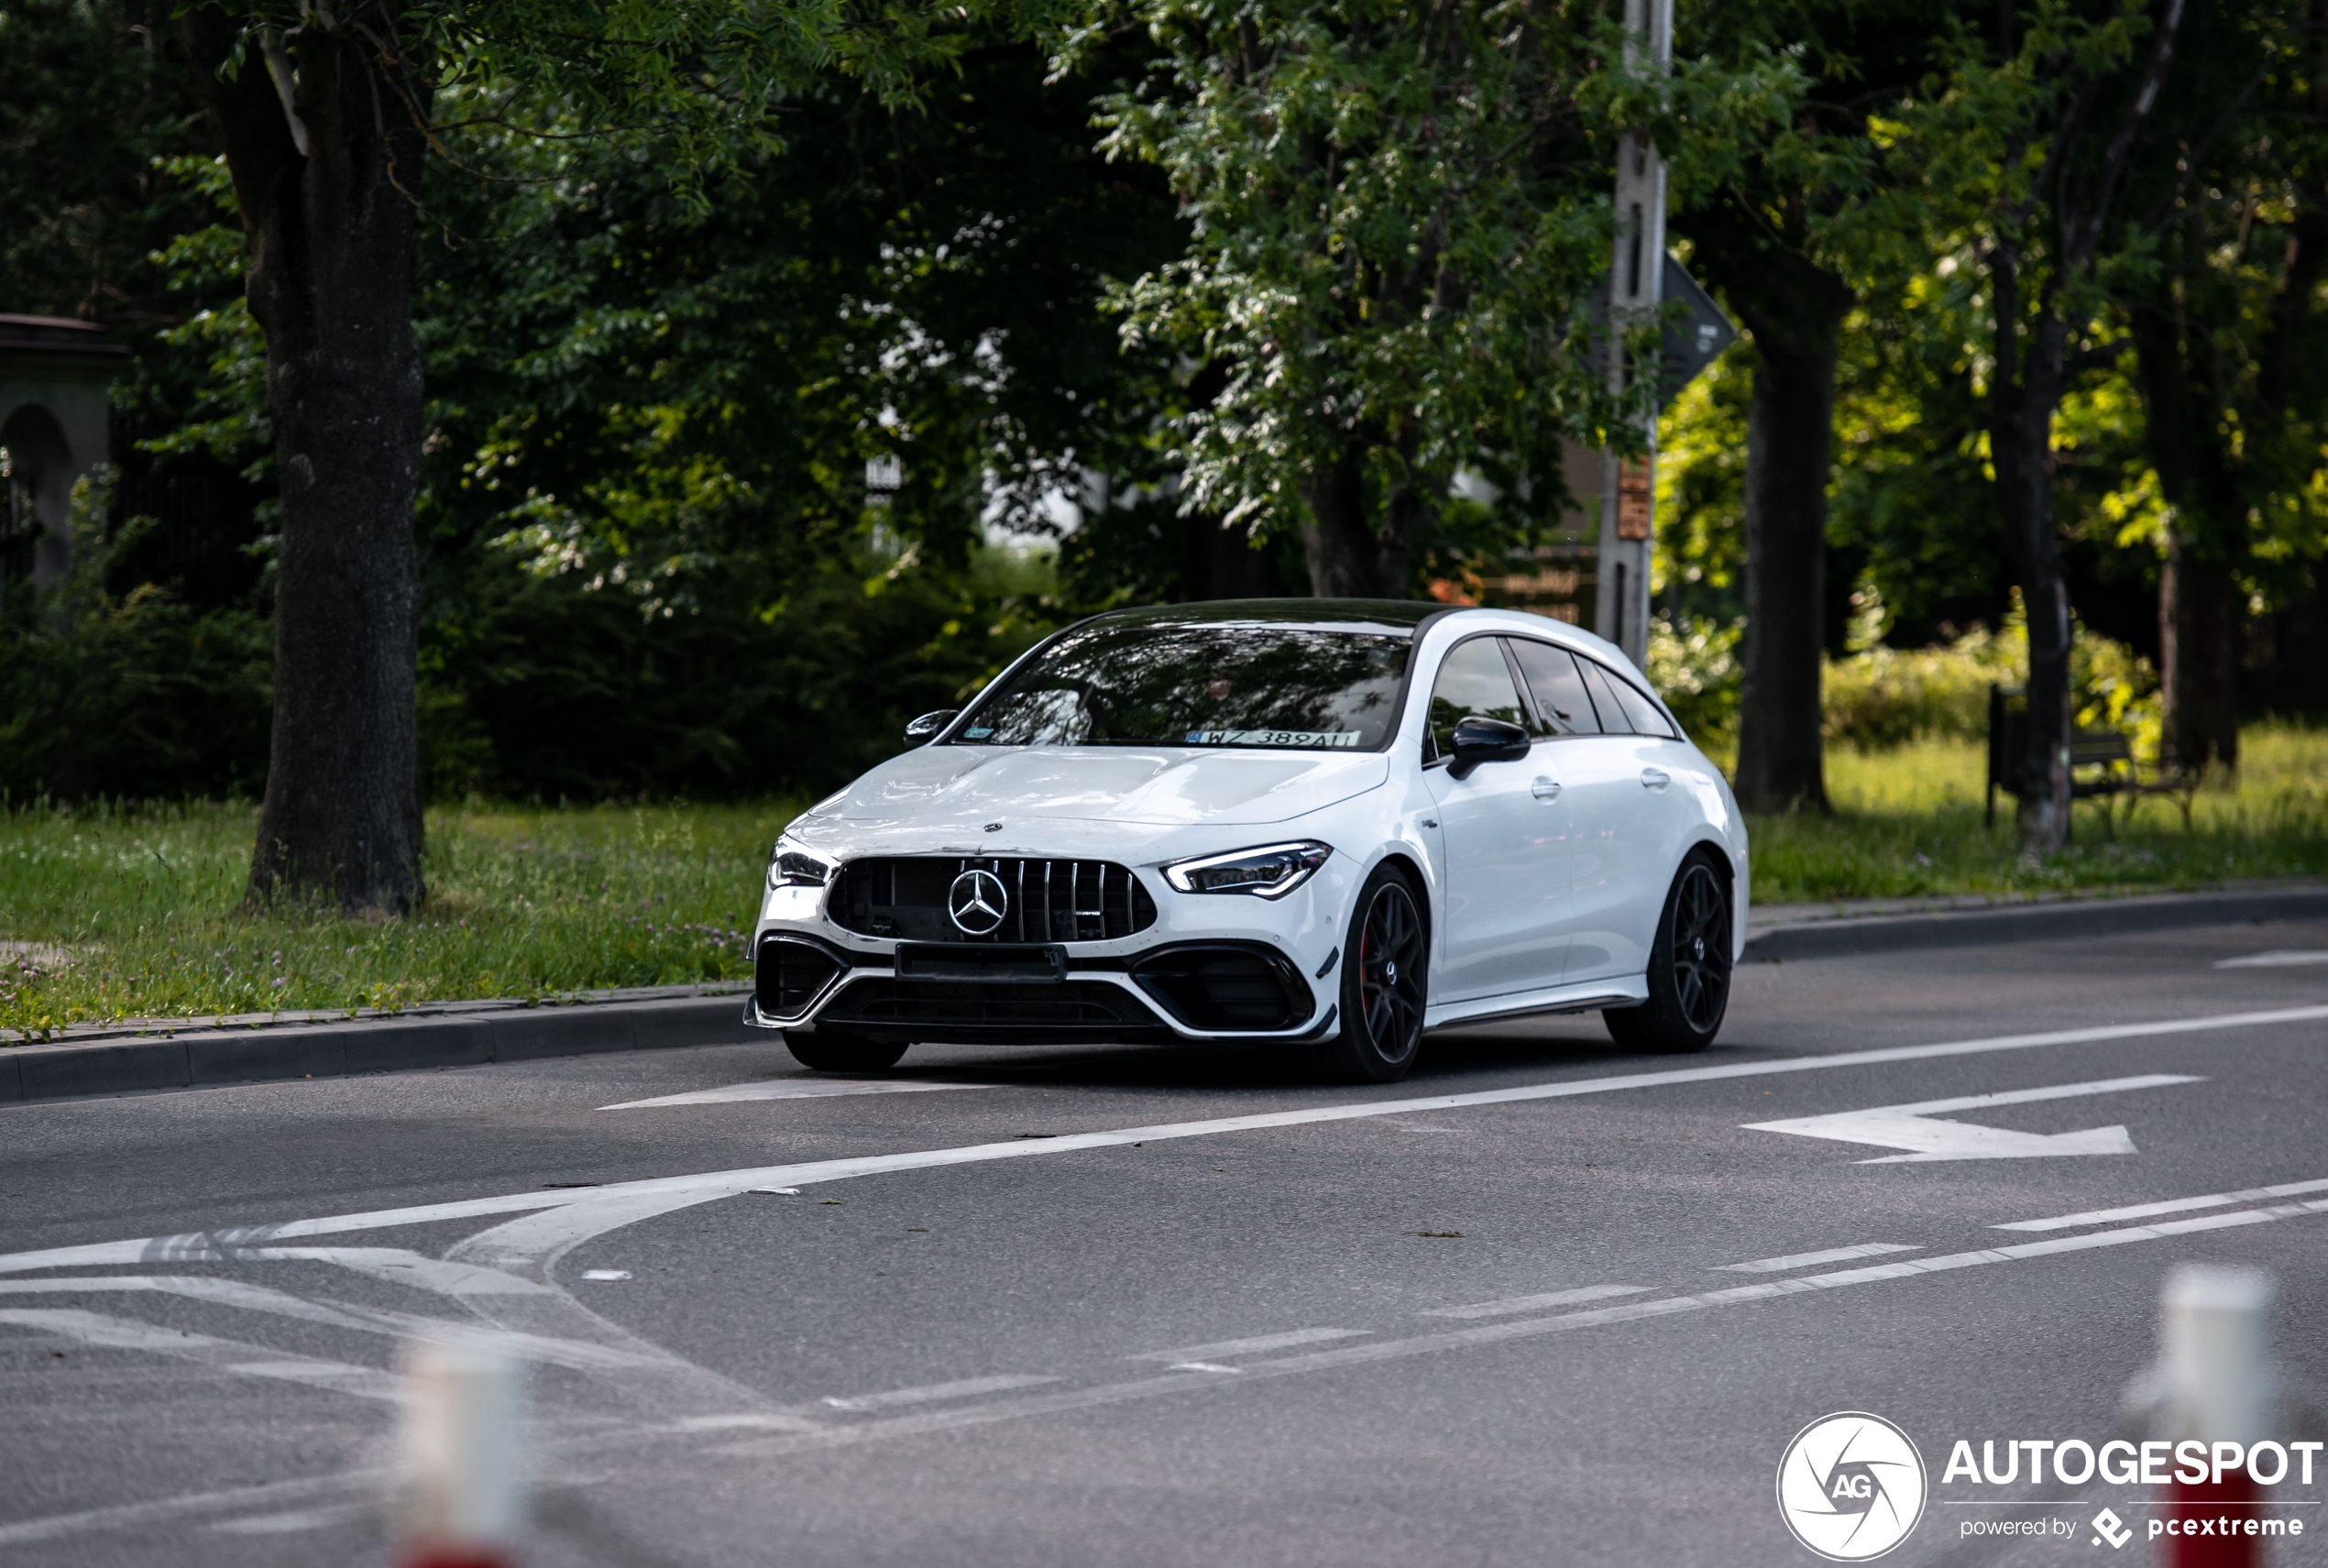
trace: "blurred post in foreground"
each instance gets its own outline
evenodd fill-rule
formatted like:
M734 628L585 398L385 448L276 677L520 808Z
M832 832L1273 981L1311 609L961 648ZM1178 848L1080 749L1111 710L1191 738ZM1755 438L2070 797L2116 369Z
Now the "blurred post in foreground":
M406 1397L402 1447L402 1485L394 1557L395 1568L512 1568L523 1515L518 1370L508 1355L477 1347L412 1343L405 1354Z
M2271 1277L2257 1269L2183 1264L2169 1274L2164 1288L2161 1316L2158 1436L2182 1444L2204 1445L2207 1479L2187 1484L2179 1462L2167 1516L2183 1528L2161 1538L2165 1568L2257 1568L2263 1562L2261 1537L2246 1533L2247 1522L2260 1515L2261 1489L2250 1471L2250 1450L2269 1441L2277 1398L2267 1315L2274 1291ZM2213 1520L2213 1530L2191 1530Z

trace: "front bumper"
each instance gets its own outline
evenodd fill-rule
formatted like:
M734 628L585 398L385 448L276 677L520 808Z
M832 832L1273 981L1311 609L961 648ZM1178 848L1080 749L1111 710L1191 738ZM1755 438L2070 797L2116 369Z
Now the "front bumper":
M1113 940L1035 942L890 939L842 926L828 916L825 887L784 887L769 893L754 938L755 988L744 1021L756 1026L807 1031L827 1028L890 1042L1044 1046L1227 1039L1298 1041L1324 1034L1334 1024L1340 912L1352 894L1353 867L1337 856L1284 899L1177 893L1148 865L1134 869L1157 913L1153 925Z
M895 944L887 955L853 953L813 936L772 930L760 938L746 1023L763 1027L812 1030L822 1026L884 1041L1034 1046L1169 1042L1176 1039L1311 1038L1331 1025L1334 1008L1321 1010L1316 989L1282 949L1251 940L1166 940L1125 956L1078 955L1067 944Z

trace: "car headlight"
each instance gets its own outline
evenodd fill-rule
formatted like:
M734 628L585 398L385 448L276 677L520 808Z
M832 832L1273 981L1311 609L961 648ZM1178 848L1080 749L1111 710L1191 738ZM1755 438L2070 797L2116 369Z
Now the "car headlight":
M786 835L779 838L773 850L767 870L767 885L772 889L787 886L823 885L829 881L835 868L832 864Z
M1273 900L1292 891L1307 880L1333 853L1330 846L1315 841L1298 841L1268 845L1170 863L1162 869L1166 881L1179 892L1195 894L1248 894Z

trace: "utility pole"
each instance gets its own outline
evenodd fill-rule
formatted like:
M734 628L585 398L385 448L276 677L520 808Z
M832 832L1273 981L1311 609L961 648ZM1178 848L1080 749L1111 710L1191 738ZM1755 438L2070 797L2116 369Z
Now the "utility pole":
M1634 374L1658 375L1656 359L1637 367L1629 365L1623 345L1624 332L1655 320L1662 305L1665 249L1666 172L1664 162L1644 130L1628 136L1620 148L1615 188L1617 225L1610 293L1609 385L1622 392ZM1654 503L1655 415L1644 415L1647 454L1638 461L1621 461L1612 448L1604 453L1595 630L1622 650L1639 666L1645 666ZM1625 0L1629 64L1651 63L1661 75L1670 72L1672 50L1672 0Z

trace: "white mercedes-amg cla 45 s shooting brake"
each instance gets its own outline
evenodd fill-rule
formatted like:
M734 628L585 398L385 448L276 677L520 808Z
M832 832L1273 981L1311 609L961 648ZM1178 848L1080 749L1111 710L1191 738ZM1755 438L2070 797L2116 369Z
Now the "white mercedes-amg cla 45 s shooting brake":
M1496 1017L1599 1010L1617 1042L1646 1050L1700 1050L1717 1036L1742 943L1748 888L1747 833L1728 784L1617 650L1590 633L1526 613L1398 602L1272 599L1109 612L1061 630L1012 663L964 708L915 719L906 750L790 823L768 863L747 1023L783 1030L790 1050L810 1068L865 1072L893 1066L914 1041L1016 1046L1235 1039L1294 1052L1327 1076L1387 1082L1408 1072L1425 1030Z

